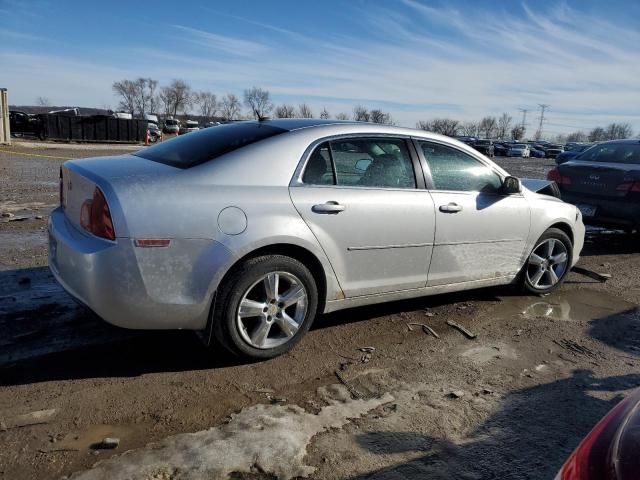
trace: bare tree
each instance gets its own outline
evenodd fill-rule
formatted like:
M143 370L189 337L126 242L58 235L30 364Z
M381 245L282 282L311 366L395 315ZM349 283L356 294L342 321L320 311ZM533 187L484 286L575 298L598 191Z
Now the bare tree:
M611 123L605 128L607 137L611 140L631 138L632 134L632 128L630 124L626 123Z
M566 140L568 142L586 142L588 138L587 134L585 132L581 131L577 131L567 135Z
M235 120L239 118L240 114L241 106L240 101L237 96L231 93L227 93L222 99L219 104L219 107L221 112L221 116L227 120Z
M135 107L138 113L142 116L146 113L148 105L148 100L146 86L146 79L141 77L134 81L135 92L134 101Z
M510 131L512 139L517 141L524 137L525 132L525 128L520 124L515 126Z
M490 138L496 130L497 126L497 121L495 117L484 117L480 122L478 128L480 133L484 133L485 138Z
M246 89L244 92L244 102L247 107L255 119L265 118L273 108L270 98L270 94L268 90L262 89L254 86L250 89Z
M40 96L36 98L36 105L40 106L47 107L51 106L51 102L49 98L42 96Z
M607 133L604 128L600 127L596 127L590 131L588 138L590 142L603 141L607 140Z
M328 119L330 118L330 114L324 106L323 109L320 114L320 118L323 119Z
M180 112L186 113L192 102L191 88L187 83L182 80L174 80L170 85L162 88L161 91L161 100L165 107L165 113L175 116Z
M374 109L369 112L370 120L371 122L380 124L389 125L393 125L394 123L392 118L390 114L379 109Z
M201 116L205 118L208 122L216 113L218 109L217 97L214 93L207 91L201 91L193 94L193 102L199 107Z
M459 133L466 136L471 136L476 137L480 134L479 133L478 123L472 122L465 122L464 124L460 126L460 128Z
M313 118L313 114L311 109L310 106L305 103L303 103L298 105L298 113L300 118Z
M370 120L370 114L367 108L361 105L356 105L353 109L353 119L356 121L369 122Z
M503 139L507 137L508 133L510 133L511 126L513 118L506 113L503 113L501 117L497 120L497 129L496 134L498 138Z
M149 113L157 113L158 108L160 103L158 95L156 92L158 84L158 81L150 78L146 78L146 84L148 92L148 109Z
M457 135L459 131L460 126L459 121L450 119L440 118L442 119L436 119L429 121L420 121L416 123L416 128L453 137Z
M112 88L115 94L119 96L120 100L119 105L120 109L129 113L132 115L135 113L136 105L137 87L135 81L125 79L121 81L117 81L113 83Z
M291 105L285 104L284 104L277 106L275 109L275 117L280 118L294 118L295 116L295 107Z
M349 115L346 113L342 112L337 114L336 114L335 118L338 120L349 120Z

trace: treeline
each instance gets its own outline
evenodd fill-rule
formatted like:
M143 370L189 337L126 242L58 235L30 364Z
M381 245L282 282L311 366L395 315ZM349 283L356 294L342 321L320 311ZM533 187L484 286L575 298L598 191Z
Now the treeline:
M142 117L147 113L161 114L166 116L187 115L194 111L206 120L218 119L235 120L250 118L258 119L273 116L277 118L314 118L315 114L309 104L303 103L298 105L286 104L275 105L268 90L256 87L244 90L242 100L233 93L227 93L221 96L209 91L194 91L184 80L175 80L166 86L158 87L158 81L150 78L140 78L133 80L127 79L114 82L112 88L119 99L119 109L132 115ZM379 109L370 109L362 105L355 105L351 115L343 112L332 115L325 107L317 116L324 119L333 118L341 120L353 120L393 125L393 120L390 114Z
M488 116L483 118L478 122L461 122L457 120L445 118L439 118L427 121L418 121L415 128L426 130L448 136L470 136L482 138L490 138L520 140L524 138L526 133L525 127L521 124L513 122L513 118L504 112L499 118ZM570 142L591 142L630 138L634 134L631 125L627 123L612 123L605 127L596 127L587 132L579 131L564 135L556 135L555 140L561 143ZM538 129L532 139L541 140L542 134Z

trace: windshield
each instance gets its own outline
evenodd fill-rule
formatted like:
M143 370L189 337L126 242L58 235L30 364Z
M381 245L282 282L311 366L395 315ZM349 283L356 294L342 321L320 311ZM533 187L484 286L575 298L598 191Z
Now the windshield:
M631 144L629 143L606 143L591 147L575 157L578 160L594 162L613 163L640 164L640 143Z
M165 124L171 126L179 124L177 120L172 120L170 119L165 121Z
M490 141L488 140L479 140L475 143L478 145L490 145Z
M515 144L511 146L514 148L524 148L527 146L523 144Z
M263 124L242 122L228 125L223 125L213 129L203 129L185 136L181 136L154 146L139 151L134 154L139 157L180 168L187 168L204 163L222 155L256 142L288 131L284 129Z

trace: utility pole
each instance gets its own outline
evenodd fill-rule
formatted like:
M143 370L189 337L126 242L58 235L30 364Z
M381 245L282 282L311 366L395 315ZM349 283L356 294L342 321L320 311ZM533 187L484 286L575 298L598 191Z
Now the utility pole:
M544 114L546 109L550 107L550 105L546 104L538 104L541 109L541 112L539 126L538 132L536 132L536 136L538 140L541 138L543 130Z
M522 130L524 131L526 127L526 117L528 110L529 109L522 109L522 108L518 110L523 113L522 122Z

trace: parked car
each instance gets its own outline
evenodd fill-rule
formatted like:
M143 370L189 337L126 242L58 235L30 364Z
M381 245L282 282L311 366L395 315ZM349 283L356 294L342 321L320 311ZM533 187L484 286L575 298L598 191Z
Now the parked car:
M518 283L528 292L542 294L556 289L579 258L583 246L584 226L576 208L552 196L535 193L486 157L455 139L423 131L375 124L314 119L279 119L236 123L205 129L126 155L66 161L61 167L61 205L51 213L49 223L49 266L60 283L74 297L109 322L127 328L205 330L234 354L257 359L274 357L292 348L309 328L317 313L388 301L480 287Z
M459 141L468 145L472 146L478 139L477 137L473 136L457 136L453 138L455 138Z
M149 134L149 142L151 143L155 143L160 139L162 134L161 130L157 124L153 122L148 122L147 126Z
M592 146L592 144L581 144L573 146L570 150L566 150L555 157L555 162L559 165L568 161Z
M530 150L528 144L519 143L516 143L507 145L507 149L506 156L511 157L519 157L526 158L530 156Z
M131 120L133 117L131 113L129 112L114 112L113 115L114 118L129 120Z
M530 146L529 150L530 154L529 155L530 157L539 158L545 158L546 156L545 152L544 151Z
M588 480L593 479L634 480L638 478L640 470L640 457L638 453L638 432L640 428L640 388L621 401L602 419L595 426L572 453L556 476L556 480Z
M176 119L169 118L164 120L163 132L169 134L178 134L180 129L180 121Z
M476 141L472 144L473 148L491 158L494 157L495 149L493 141L488 139L482 139Z
M35 136L43 140L45 135L42 120L37 116L28 114L22 111L10 110L9 113L9 127L11 135L24 135Z
M628 229L640 228L640 139L602 142L580 153L572 159L558 166L549 172L548 179L557 182L563 200L575 204L583 214L584 222L591 225L607 226Z
M560 153L564 152L564 148L563 145L557 144L547 144L544 148L545 154L547 158L556 158Z
M188 133L194 132L200 130L199 126L197 121L193 120L186 120L181 126L179 130L179 134L182 135Z
M496 142L494 145L494 156L506 156L508 149L508 147L503 143Z

